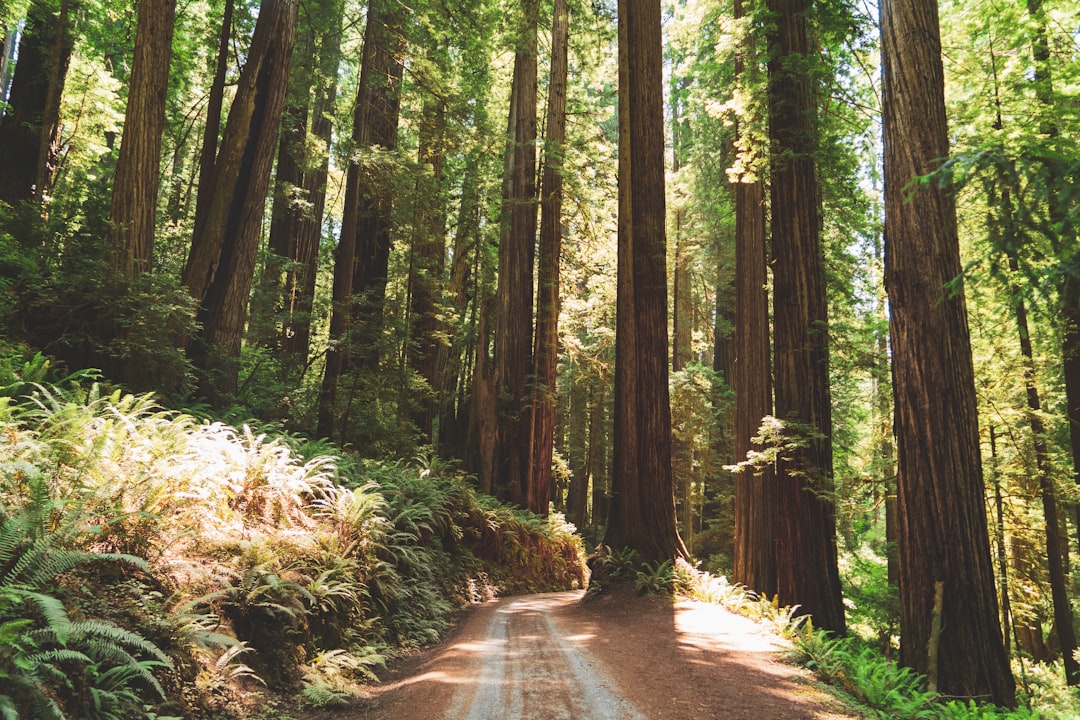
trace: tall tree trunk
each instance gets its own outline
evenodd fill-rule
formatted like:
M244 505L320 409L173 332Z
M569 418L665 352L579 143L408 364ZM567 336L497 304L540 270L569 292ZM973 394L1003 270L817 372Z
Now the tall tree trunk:
M79 5L69 0L62 0L58 13L45 3L31 3L22 37L8 101L10 109L0 120L0 156L5 159L0 165L0 200L13 205L33 199L41 203L48 193L59 150L59 108L74 42L73 20L72 15Z
M176 4L175 0L141 0L138 11L138 22L123 133L113 188L111 211L112 256L114 268L127 281L152 268L156 216L169 69Z
M1048 577L1050 585L1055 629L1057 633L1067 684L1073 686L1080 684L1080 665L1074 655L1077 645L1066 575L1063 564L1063 553L1067 551L1067 543L1062 542L1058 517L1058 504L1054 482L1051 476L1051 461L1046 438L1046 430L1041 415L1041 403L1035 379L1035 365L1025 303L1018 299L1015 303L1016 321L1024 364L1024 381L1029 411L1028 419L1035 451L1036 471L1043 508ZM1010 257L1010 269L1014 274L1020 271L1015 257Z
M208 219L214 194L215 168L217 157L230 48L235 0L225 0L222 23L219 33L214 75L208 97L202 145L200 152L198 189L197 193L193 237L200 237ZM210 247L200 248L196 255L194 245L183 275L183 283L198 301L204 294L215 264L216 250Z
M769 0L767 6L777 19L769 40L769 134L772 142L771 173L772 245L774 260L774 364L776 416L786 425L786 434L806 443L777 464L777 589L781 605L800 605L800 611L813 615L815 625L842 635L846 630L837 562L832 472L831 403L828 370L828 324L823 251L820 236L820 194L814 158L817 147L816 96L810 65L813 57L807 28L810 0Z
M694 320L692 297L691 253L689 239L684 231L685 209L678 203L675 208L673 225L675 249L672 288L672 331L671 370L676 373L686 368L692 358L692 344ZM692 440L678 430L680 423L685 427L689 418L686 414L672 418L675 429L672 440L672 463L673 481L679 497L678 507L681 523L681 536L688 552L693 553L694 517L694 474L693 469L694 449ZM671 82L670 101L672 144L672 171L676 176L681 171L685 152L682 141L685 131L682 109L685 80L673 75Z
M536 238L536 168L537 44L538 0L521 0L511 99L508 163L509 180L503 208L503 220L507 229L500 247L495 338L495 360L494 377L498 402L497 485L513 500L523 504L527 501L530 458L530 419L528 378L532 365L533 268Z
M467 357L471 352L468 346L470 335L466 321L470 304L470 286L474 281L470 257L476 255L480 247L479 230L481 196L480 181L482 149L474 147L468 153L454 235L452 259L447 290L457 322L452 324L449 346L440 361L439 375L442 379L437 398L440 429L438 443L449 455L466 459L470 454L464 439L468 432L461 432L461 427L470 421L468 407L457 400L468 380ZM479 298L473 301L474 310Z
M341 52L343 9L342 0L324 0L325 17L332 20L317 44L318 72L316 77L309 135L319 141L320 153L318 163L307 157L310 166L304 171L302 191L309 204L309 209L298 218L290 265L286 272L284 295L286 316L282 328L281 348L291 366L305 367L310 348L312 319L327 189L333 125L333 112L337 96L337 81Z
M737 460L744 461L750 452L762 450L750 439L758 435L763 418L772 414L772 388L767 261L765 187L757 175L738 178L735 188L736 234L735 313L735 356L733 385L736 397L735 452ZM776 480L771 466L766 466L753 476L748 468L738 473L735 483L735 530L733 579L765 597L776 595ZM736 72L743 82L754 82L753 71L757 61L753 30L749 30L743 41L743 49L736 57ZM741 152L749 153L747 120L736 127ZM735 0L735 18L745 18L745 2Z
M541 183L541 215L534 364L534 385L532 395L532 426L530 475L526 492L526 507L541 515L547 516L553 478L552 469L554 442L556 384L558 357L558 324L560 308L560 269L562 238L563 152L566 123L566 90L568 67L568 12L566 0L555 0L552 29L551 60L543 176Z
M298 0L263 0L248 55L229 115L215 169L213 192L204 225L193 239L192 250L183 278L190 279L189 290L201 305L197 318L202 328L190 351L195 361L204 373L200 384L213 403L220 406L232 400L238 386L238 364L270 176L287 85L296 27ZM205 274L199 274L195 263L202 255L197 249L218 249ZM205 285L203 294L196 291Z
M898 470L899 547L902 663L923 674L930 670L930 651L936 650L937 690L949 696L987 699L1005 706L1015 706L1015 686L1005 653L999 623L985 512L971 348L963 293L950 289L961 273L955 209L951 194L934 187L921 188L910 197L905 189L913 178L927 174L949 153L937 3L932 0L886 0L880 6L882 35L886 285L889 295ZM941 632L937 648L930 648L936 583L942 587Z
M296 35L294 65L295 69L290 78L280 130L267 252L264 267L253 299L248 331L248 342L273 349L278 341L277 320L284 308L284 273L296 253L298 228L306 212L307 199L303 193L303 156L306 149L311 89L313 85L312 67L315 59L315 45L314 30L308 18L302 16Z
M352 319L357 334L362 340L350 349L350 362L369 371L377 370L382 354L383 315L391 247L394 198L391 177L377 168L364 168L370 171L357 176L360 181L356 248L352 291L355 297ZM369 126L370 145L389 152L397 149L402 82L406 47L404 31L406 7L400 0L378 0L371 4L379 6L374 35L373 71L370 76L370 105L365 121Z
M1014 312L1023 365L1023 374L1029 421L1035 458L1035 474L1043 506L1048 579L1050 584L1055 629L1057 633L1067 685L1080 685L1080 664L1074 656L1077 646L1072 612L1066 580L1068 572L1062 559L1067 558L1067 534L1064 541L1059 520L1057 493L1051 470L1052 463L1041 408L1041 400L1037 384L1036 368L1025 300L1018 282L1020 267L1018 252L1020 240L1011 190L1003 171L998 173L997 183L988 187L988 229L992 247L1001 250L1007 259L1008 275L1007 283ZM1000 133L1004 128L997 82L996 57L994 69L996 117L993 128ZM1038 44L1033 54L1037 60L1046 61ZM995 474L995 492L1000 498L1000 483Z
M676 524L671 463L671 427L668 382L664 151L661 9L659 0L621 0L619 4L620 60L620 188L616 352L616 420L612 498L604 544L612 548L634 548L641 562L655 563L686 555Z
M375 294L380 287L385 291L386 267L389 256L389 226L390 198L377 192L365 178L359 163L353 161L348 168L339 243L336 251L328 350L318 403L317 433L323 437L334 437L338 424L337 396L338 382L345 368L357 330L353 325L361 321L354 303L354 295L362 293ZM390 150L395 148L399 108L399 85L402 74L402 8L397 0L374 0L369 3L361 70L354 109L352 141L357 148L379 147ZM368 331L375 315L369 304L361 318L368 321ZM377 357L377 352L367 351L364 356L368 362ZM370 337L368 341L374 343L378 338ZM381 302L377 304L380 318Z
M441 389L440 360L445 346L441 338L447 328L440 320L440 300L444 282L446 247L446 209L444 199L443 147L445 132L445 104L439 98L426 97L419 132L418 163L431 169L430 180L417 182L417 218L413 234L409 284L411 337L408 351L409 365L428 385L427 391L418 398L414 418L425 438L434 441L434 424L438 408L438 393ZM433 50L428 58L436 63L442 63L438 52Z
M568 396L568 445L566 454L571 474L571 482L568 503L568 518L578 529L583 529L586 523L588 502L590 445L589 430L589 407L590 383L579 366L574 366L570 374L569 387L564 390L564 394Z

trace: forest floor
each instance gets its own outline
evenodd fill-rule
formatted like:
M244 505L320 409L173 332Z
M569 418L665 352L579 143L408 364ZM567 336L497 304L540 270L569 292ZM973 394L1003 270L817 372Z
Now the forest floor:
M783 643L757 623L716 606L683 600L618 593L583 600L583 591L502 598L468 612L444 643L390 665L380 685L365 688L365 695L345 709L306 714L302 720L696 720L719 718L734 720L848 720L859 717L814 684L807 672L782 661Z

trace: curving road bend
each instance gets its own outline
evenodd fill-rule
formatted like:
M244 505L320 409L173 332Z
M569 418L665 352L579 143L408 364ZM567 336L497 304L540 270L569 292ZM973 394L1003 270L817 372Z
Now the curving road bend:
M579 598L579 593L556 593L512 598L494 609L483 641L457 644L458 649L475 656L475 681L459 683L453 703L444 716L448 720L510 720L514 719L575 720L582 718L597 720L645 720L644 716L618 694L618 688L584 646L590 638L566 633L553 615L553 610Z

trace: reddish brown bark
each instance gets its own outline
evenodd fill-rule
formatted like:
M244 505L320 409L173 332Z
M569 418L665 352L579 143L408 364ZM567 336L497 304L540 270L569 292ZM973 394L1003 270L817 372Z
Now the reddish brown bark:
M616 354L614 464L611 502L604 544L612 548L634 548L641 562L656 563L686 555L676 524L671 463L671 428L668 383L667 295L664 175L664 150L661 13L659 0L622 0L619 5L620 59L620 202Z
M72 14L79 4L66 0L62 0L58 13L43 3L31 3L8 98L10 109L0 120L0 157L5 159L0 165L0 200L13 205L33 199L41 203L50 188L59 150L59 107L74 42Z
M237 389L237 364L245 329L249 297L283 105L286 92L297 19L298 0L263 0L246 62L239 80L236 97L231 108L215 169L212 195L204 224L194 238L184 277L191 294L202 303L197 316L202 328L190 351L196 363L205 372L199 384L214 404L229 402ZM212 259L205 267L196 264L204 257Z
M152 269L155 223L159 185L162 138L164 128L169 66L175 14L175 0L141 0L138 11L138 23L124 126L114 183L111 208L113 265L122 277L130 280L137 274Z
M346 366L346 359L357 354L351 346L351 339L359 332L353 325L365 321L368 342L373 345L376 340L371 325L379 322L389 256L389 224L392 198L370 186L358 162L352 162L348 168L340 237L335 256L333 297L326 365L319 394L317 431L320 436L333 438L340 425L336 406L338 381ZM357 148L380 147L386 149L395 149L399 109L399 86L402 75L403 50L400 29L403 9L397 0L377 0L369 3L361 70L354 109L352 140ZM378 354L375 348L365 348L362 362L377 362ZM361 308L353 303L356 294L364 294L370 300Z
M771 173L772 246L774 262L774 354L775 414L786 426L786 434L805 443L777 463L776 528L777 591L781 605L800 605L800 612L812 614L815 626L843 635L846 627L837 562L832 472L831 403L828 370L828 321L824 277L824 255L820 235L820 194L814 158L817 147L816 98L810 65L816 49L811 48L806 20L812 3L808 0L769 0L767 5L777 22L769 34L769 134L772 142Z
M499 489L515 502L526 504L531 453L530 446L529 374L532 369L533 266L535 253L537 204L536 184L537 90L537 38L538 0L522 0L515 57L510 116L503 214L505 232L500 243L494 359L494 376L498 407L496 482Z
M907 187L914 178L927 174L949 153L937 5L933 0L888 0L881 4L885 197L885 265L889 305L897 448L898 528L902 664L926 673L935 583L943 583L942 633L937 651L937 688L946 695L984 699L1006 706L1015 705L1015 686L1004 650L999 622L985 511L972 359L964 296L952 286L961 273L955 209L951 194L931 185L910 193Z
M554 443L556 381L558 358L558 337L560 266L562 241L563 143L565 138L568 35L568 12L566 0L555 0L552 31L552 46L543 176L541 184L541 217L534 364L534 386L532 394L532 426L530 475L525 500L526 507L541 515L547 515L553 480L552 466Z

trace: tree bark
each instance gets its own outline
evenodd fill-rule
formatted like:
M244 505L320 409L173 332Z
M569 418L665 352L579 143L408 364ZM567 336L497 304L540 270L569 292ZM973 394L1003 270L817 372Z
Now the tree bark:
M138 11L138 22L123 133L114 182L111 208L113 265L120 276L128 280L152 268L162 141L164 128L168 79L176 0L141 0Z
M213 404L220 406L233 400L238 384L238 364L270 176L287 85L297 20L298 0L263 0L246 62L229 115L215 169L213 189L205 224L194 238L184 277L190 280L189 290L201 306L197 316L202 328L191 349L192 357L204 373L200 384ZM216 258L201 276L197 271L198 249L217 249ZM195 292L205 285L202 296Z
M964 296L953 285L961 274L955 207L950 193L935 187L921 187L911 195L905 188L914 178L927 174L949 153L937 5L933 0L886 0L880 6L882 31L886 286L889 296L897 445L901 630L901 662L921 673L927 670L934 582L943 582L943 633L939 648L939 691L950 696L981 699L1008 706L1015 706L1015 686L1004 650L998 616L985 510L971 349Z
M845 622L837 562L832 471L832 429L829 379L828 322L821 238L820 191L816 175L817 127L816 95L809 65L813 58L808 31L809 0L771 0L766 4L777 20L769 39L769 134L772 142L771 171L772 243L774 262L774 346L775 414L786 426L785 434L806 443L780 460L777 469L777 591L782 605L800 605L800 611L813 615L815 626L843 635Z
M603 544L613 548L633 548L642 563L657 563L687 554L677 531L671 463L671 427L668 382L664 151L661 9L659 0L621 0L619 7L620 57L620 201L617 304L614 463L611 508Z
M503 222L506 228L500 247L494 358L494 376L498 407L498 423L496 481L498 487L511 500L523 504L527 502L530 459L530 420L528 376L532 366L533 265L535 252L537 202L536 183L537 28L539 0L522 0L514 67L507 156L509 181L504 186Z
M429 96L424 101L419 130L418 163L431 169L428 182L418 181L416 220L412 242L409 283L411 337L408 351L409 365L427 384L427 390L415 399L414 419L424 437L433 441L434 422L438 408L437 394L441 388L440 361L444 346L441 337L447 328L439 319L441 294L444 284L446 245L446 208L443 200L444 166L445 106L442 100ZM428 59L439 64L438 51L433 50Z
M391 177L377 167L361 168L369 172L358 173L359 189L356 249L352 291L355 298L352 319L359 342L350 347L349 363L372 372L378 367L382 353L381 340L384 306L391 248L394 196ZM397 150L402 82L406 47L404 29L406 9L400 0L375 0L378 11L371 39L374 45L369 90L369 101L364 122L369 126L369 143L357 147L372 147L391 152ZM365 44L365 60L367 51L367 34Z
M338 382L346 367L346 360L352 353L352 341L361 332L353 325L367 321L368 341L374 343L378 339L371 336L375 313L367 303L362 317L354 303L354 295L366 293L373 303L380 287L384 292L389 251L390 198L375 191L366 181L358 162L351 162L348 169L339 242L336 250L328 349L318 403L317 433L323 437L335 437L335 430L340 431L337 404ZM395 149L399 107L399 87L402 71L401 7L397 0L375 0L369 3L361 70L354 109L352 139L355 148L379 147L389 150ZM369 348L363 353L366 362L377 361L377 351ZM383 311L378 302L378 316Z
M62 0L57 13L44 3L31 3L22 37L8 101L10 109L0 120L0 156L5 159L0 165L0 200L13 205L32 199L43 203L50 187L59 149L59 108L74 42L72 15L79 5L68 0Z
M560 308L560 267L562 242L563 148L566 125L566 97L569 26L566 0L554 0L550 75L543 176L541 183L541 214L534 363L534 384L532 394L532 427L530 475L526 495L526 507L543 516L547 515L553 480L552 466L554 445L555 407L558 355L558 324Z
M762 449L750 440L757 435L763 418L772 414L772 387L767 260L765 186L759 177L752 175L738 178L735 187L736 238L734 373L733 384L736 398L735 427L735 453L737 460L744 461L750 452ZM746 468L737 474L735 484L735 535L733 559L733 580L769 599L776 595L776 479L771 466L766 466L756 475ZM743 82L754 82L753 70L757 62L753 30L749 30L743 42L744 49L736 57L736 73ZM744 136L749 118L736 126L741 152L749 152ZM741 0L735 0L735 18L745 18L745 3Z
M222 24L219 35L214 74L208 97L202 145L200 152L198 189L197 193L193 237L200 237L207 221L214 193L215 169L217 158L230 46L235 0L225 0ZM204 294L216 262L216 250L211 247L200 247L197 253L194 244L184 272L182 281L194 298L200 300Z

